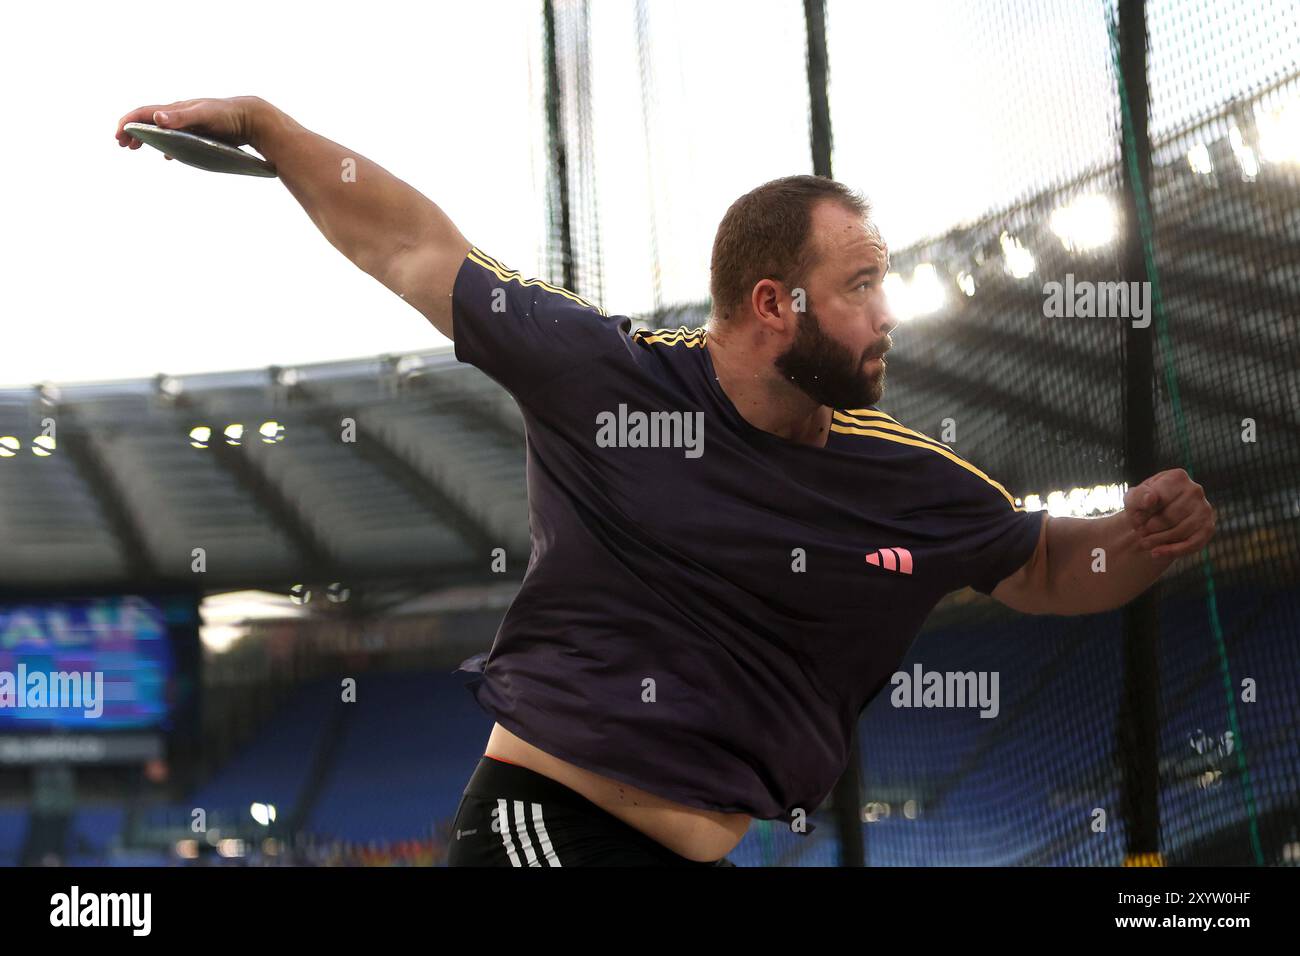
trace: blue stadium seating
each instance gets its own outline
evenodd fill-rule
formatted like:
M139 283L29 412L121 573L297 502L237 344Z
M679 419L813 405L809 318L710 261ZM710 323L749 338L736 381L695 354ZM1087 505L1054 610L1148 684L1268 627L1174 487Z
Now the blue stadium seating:
M192 806L212 810L245 809L255 802L274 804L282 814L293 807L305 782L333 706L339 701L339 680L329 678L304 684L266 723L258 734L206 783L197 788L191 797Z
M17 809L0 809L0 865L16 865L27 832L28 818L26 811Z
M465 689L463 678L442 672L363 675L358 678L358 695L336 761L307 825L322 835L356 841L405 839L427 835L434 822L454 816L465 784L484 749L492 724Z

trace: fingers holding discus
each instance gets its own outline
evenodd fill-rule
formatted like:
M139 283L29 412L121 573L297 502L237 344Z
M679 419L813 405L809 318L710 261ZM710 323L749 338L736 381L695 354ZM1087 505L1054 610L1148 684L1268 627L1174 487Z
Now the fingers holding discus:
M143 143L158 149L166 157L206 171L272 178L277 176L274 164L239 147L249 141L249 120L244 97L231 100L190 100L164 106L144 106L131 111L120 119L116 135L119 145L134 149Z

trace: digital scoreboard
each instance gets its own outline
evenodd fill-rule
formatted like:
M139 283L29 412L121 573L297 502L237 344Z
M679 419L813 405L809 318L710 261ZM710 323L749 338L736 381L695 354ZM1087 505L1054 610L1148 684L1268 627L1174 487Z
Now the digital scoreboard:
M164 757L169 739L191 738L197 725L199 676L198 603L197 595L132 594L31 600L0 599L0 763L73 762L134 762Z

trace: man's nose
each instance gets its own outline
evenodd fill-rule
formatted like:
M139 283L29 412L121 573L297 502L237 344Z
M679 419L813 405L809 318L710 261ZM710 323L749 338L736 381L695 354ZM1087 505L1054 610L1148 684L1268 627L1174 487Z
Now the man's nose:
M881 336L887 335L899 326L899 320L886 299L873 319L874 331Z

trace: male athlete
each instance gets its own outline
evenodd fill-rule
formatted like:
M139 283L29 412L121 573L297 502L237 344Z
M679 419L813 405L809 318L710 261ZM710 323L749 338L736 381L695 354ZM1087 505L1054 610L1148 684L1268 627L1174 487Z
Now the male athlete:
M1177 558L1198 552L1213 535L1215 513L1183 470L1162 471L1126 493L1124 512L1091 521L1024 512L1004 488L943 445L878 411L893 320L882 290L888 254L859 195L830 179L794 175L758 187L732 204L717 231L711 261L712 312L706 329L629 333L630 324L567 291L520 275L469 242L433 202L368 160L310 131L259 97L237 97L138 108L119 121L118 143L139 148L121 126L135 120L208 133L262 152L326 238L356 265L405 299L455 344L456 356L484 371L514 395L525 417L532 554L527 573L472 690L496 723L459 807L448 863L457 866L722 866L753 818L780 820L801 832L842 771L858 714L891 677L928 613L945 594L968 585L1023 613L1071 615L1116 609L1149 587ZM354 183L339 176L349 157L358 164ZM1105 550L1106 572L1092 573L1097 548Z

